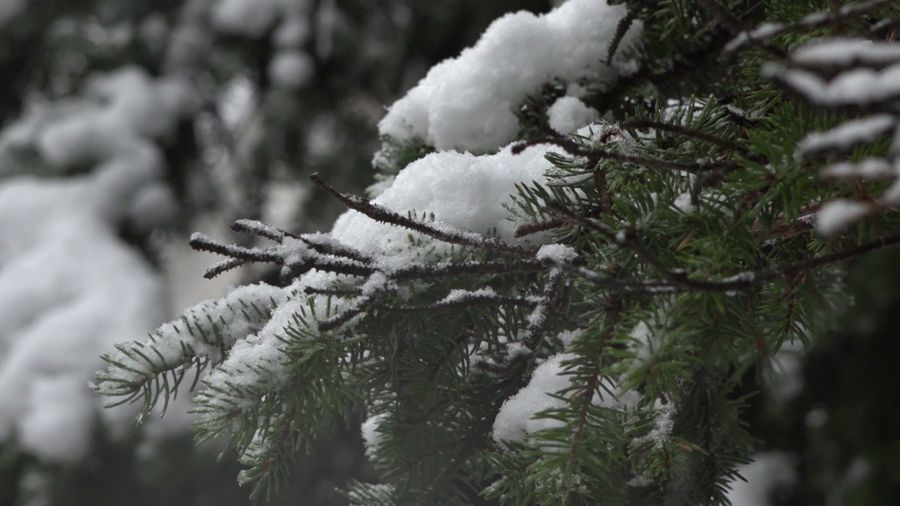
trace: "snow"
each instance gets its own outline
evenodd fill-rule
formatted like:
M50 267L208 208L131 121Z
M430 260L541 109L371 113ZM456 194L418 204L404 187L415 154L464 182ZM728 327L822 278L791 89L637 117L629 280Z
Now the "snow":
M768 64L763 67L763 73L770 76L778 76L788 85L816 105L833 107L852 106L864 107L897 97L900 93L900 64L894 64L882 70L874 70L866 68L860 68L846 71L827 81L809 71L797 69L784 69L776 64Z
M542 430L561 426L558 420L533 417L538 413L545 410L565 408L566 402L551 395L570 387L570 378L564 374L563 362L574 359L575 354L563 353L550 358L536 368L529 383L512 397L506 400L498 413L493 426L493 437L495 441L523 441L526 435Z
M618 23L627 13L623 5L610 6L603 0L570 0L541 17L525 12L510 13L494 21L474 46L466 49L457 57L446 60L433 67L423 79L402 98L393 104L379 124L379 132L399 140L418 138L439 150L455 149L476 152L488 152L514 140L519 128L516 112L528 95L538 92L542 84L554 78L569 82L587 79L611 82L628 67L624 54L636 44L641 28L638 22L626 34L611 66L603 63Z
M488 287L475 290L455 289L450 291L446 297L439 302L442 303L449 304L462 302L474 299L491 298L495 298L499 295L491 288Z
M584 333L583 329L577 329L573 330L569 330L560 332L557 336L563 346L563 350L567 350L571 349L573 342L580 337Z
M485 233L495 231L502 240L512 241L516 224L509 219L510 194L514 192L516 184L545 180L545 175L553 166L544 158L551 146L537 145L513 155L510 146L493 155L475 155L450 151L434 153L406 166L374 202L390 210L403 214L410 212L433 215L436 225L463 231ZM298 332L316 336L316 323L369 300L365 295L352 300L331 300L331 313L325 314L325 296L306 296L305 287L327 288L338 280L347 281L346 277L314 270L301 276L283 290L284 298L278 302L265 326L243 339L238 339L225 360L203 382L223 390L208 389L199 395L203 400L224 408L235 403L243 405L253 399L230 397L231 385L275 387L289 375L279 339L285 336L287 327L294 327L293 336ZM394 266L408 266L411 261L421 261L422 249L432 249L432 256L450 252L449 246L405 229L375 221L356 211L348 210L336 222L330 234L304 235L307 241L336 245L342 244L379 259L379 267L389 273ZM364 294L373 295L383 288L387 280L383 274L377 273L360 284ZM308 254L308 247L300 241L286 239L282 254ZM451 298L494 294L491 289L451 294ZM431 244L429 248L413 247L409 241L410 234ZM341 326L340 332L351 331L356 318ZM309 300L314 302L315 310L310 309Z
M527 435L543 430L562 426L562 422L557 419L535 417L539 413L546 410L562 409L568 405L567 401L553 396L571 387L571 378L564 363L574 360L577 356L571 353L560 353L549 358L536 368L528 384L503 403L494 421L492 435L496 442L510 441L523 442ZM592 400L593 405L612 409L625 410L634 408L639 400L639 393L629 390L612 396L595 394ZM606 379L609 390L615 392L616 385Z
M278 46L284 48L296 48L301 46L308 38L310 34L310 29L308 20L304 17L292 17L285 20L279 27L275 33L275 41Z
M768 364L767 374L763 378L762 383L768 398L777 406L781 406L797 397L802 392L804 384L803 367L803 361L806 350L803 344L798 339L793 341L785 342L771 358Z
M314 64L311 58L304 52L297 50L279 51L271 61L268 71L271 80L274 85L287 90L295 90L308 83L314 72Z
M26 0L0 0L0 28L1 28L17 16L27 7L28 1Z
M586 105L576 97L570 96L564 96L556 100L547 111L549 126L556 132L561 135L567 135L598 120L600 115L597 110Z
M157 164L159 156L154 146L146 141L164 137L172 132L180 119L191 112L197 104L188 84L176 78L152 78L136 67L125 67L93 79L88 86L86 98L79 104L61 109L49 120L38 120L27 131L12 129L19 134L8 138L5 133L3 144L33 143L41 155L52 164L68 166L84 163L95 163L116 157L139 158L143 164Z
M791 59L794 63L807 66L824 66L845 67L858 64L875 65L884 65L900 62L900 48L897 44L872 41L873 40L835 37L813 41L792 52Z
M186 310L181 318L165 324L150 334L150 339L142 343L129 343L122 346L128 351L153 345L157 352L154 357L168 364L179 364L185 362L184 345L188 345L198 355L209 357L215 362L222 359L222 348L228 348L239 339L255 333L266 324L274 307L285 300L284 290L260 283L237 288L222 299L204 301ZM115 371L117 378L139 381L148 376L152 378L155 374L141 358L118 351L112 358L130 369L122 368L114 365L109 368ZM102 383L99 388L100 393L114 393L115 384Z
M360 289L361 293L364 297L371 297L386 289L388 285L388 279L382 272L375 272L363 284Z
M754 455L752 462L739 467L738 472L748 481L737 480L733 481L727 497L732 506L762 506L774 504L770 499L771 493L780 487L788 486L796 480L796 473L789 457L785 453L771 452Z
M896 177L900 171L900 167L893 165L889 162L880 158L867 158L857 162L840 162L826 166L821 172L822 177L834 178L838 179L859 177L866 178L885 178Z
M366 454L372 460L381 442L383 436L379 429L381 424L387 416L385 412L367 418L361 425L361 432Z
M817 215L816 222L816 228L819 233L824 236L831 236L841 231L855 222L869 214L873 210L871 205L864 203L847 199L835 199L824 204Z
M219 0L215 5L212 11L212 17L213 25L219 30L225 33L256 38L261 37L266 31L272 27L279 15L280 5L278 0Z
M142 187L147 177L139 173L118 173L124 169L116 165L91 176L63 180L13 179L0 184L0 440L6 440L16 433L23 449L41 458L56 461L75 461L84 455L98 414L110 424L125 428L132 410L101 410L102 399L92 394L86 385L101 364L99 356L124 337L139 336L162 321L166 305L163 281L132 248L119 240L115 231L116 210Z
M573 248L560 244L548 244L540 247L536 255L536 259L542 262L549 262L560 265L570 264L578 258L578 255Z
M725 52L732 52L754 41L763 41L770 38L784 28L783 24L766 22L761 24L756 28L750 31L744 31L739 34L725 46Z
M503 240L512 241L517 224L509 219L510 194L514 193L516 183L546 182L546 173L552 169L552 164L544 158L549 150L560 151L558 147L546 145L531 146L518 154L513 154L509 146L494 155L478 155L448 151L432 153L410 164L396 176L391 185L375 199L374 203L401 214L411 211L433 215L436 223L471 232L487 233L493 230ZM408 237L411 232L392 225L377 222L356 211L346 212L338 218L331 232L332 237L364 252L370 252L402 264L415 257L416 252L409 249ZM442 250L447 248L442 245L435 245Z
M890 114L877 114L865 118L847 121L832 129L824 132L815 132L807 135L798 145L798 153L807 154L830 150L845 150L861 143L875 140L889 131L896 126L897 120Z
M684 214L693 214L696 210L696 206L692 202L691 196L689 192L683 192L677 196L673 202L673 207L679 211Z
M89 174L65 179L14 178L0 182L0 442L15 437L22 450L47 461L68 462L81 458L87 450L98 419L115 435L127 431L134 408L100 409L106 401L90 392L88 383L102 363L99 356L123 338L137 338L156 326L166 317L167 295L162 279L135 250L118 238L118 225L126 220L139 227L149 227L171 215L171 200L159 182L163 159L154 141L170 135L182 116L191 113L194 101L186 84L175 78L152 78L134 67L125 67L90 79L84 95L56 106L34 109L0 133L0 150L18 147L34 148L48 163L61 167L88 163L94 168Z

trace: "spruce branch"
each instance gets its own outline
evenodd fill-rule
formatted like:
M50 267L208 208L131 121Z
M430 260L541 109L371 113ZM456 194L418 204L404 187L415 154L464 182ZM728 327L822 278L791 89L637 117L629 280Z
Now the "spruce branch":
M376 221L410 229L446 243L480 248L492 252L522 256L530 256L534 253L525 248L507 243L494 238L490 238L471 232L457 230L445 225L432 224L426 223L408 216L404 216L359 196L341 193L321 179L317 174L313 174L311 178L313 182L330 193L348 207L361 213Z
M591 165L595 165L602 160L609 160L642 166L654 170L684 172L695 174L700 174L711 171L731 171L740 168L734 162L723 160L712 161L698 160L691 162L674 161L617 152L600 148L590 148L565 138L554 136L521 142L513 147L513 153L518 153L533 145L548 144L557 145L573 156L580 156L588 159Z
M620 128L631 128L639 130L651 129L670 132L687 137L691 137L731 150L744 154L748 153L749 149L733 141L691 128L681 125L646 119L634 119L625 121L620 124Z
M604 363L606 356L604 352L612 338L620 322L623 308L622 300L617 297L612 297L608 300L604 314L606 325L599 344L600 350L592 361L591 369L586 382L576 395L580 396L578 410L574 423L566 469L570 472L566 477L566 498L563 503L567 503L568 495L571 491L571 475L577 461L579 451L583 445L584 432L588 422L589 410L593 403L595 395L603 395L600 388Z
M849 19L855 18L875 11L883 7L891 4L894 0L869 0L869 1L846 5L829 12L818 12L810 14L793 23L769 23L748 31L742 31L725 47L725 51L729 53L744 49L749 46L763 44L775 38L791 33L809 31Z

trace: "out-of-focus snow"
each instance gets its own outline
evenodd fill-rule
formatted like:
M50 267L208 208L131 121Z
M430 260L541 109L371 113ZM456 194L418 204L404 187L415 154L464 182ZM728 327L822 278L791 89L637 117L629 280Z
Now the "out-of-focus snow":
M619 22L627 13L624 5L609 6L602 0L570 0L549 13L539 16L526 12L508 14L494 21L475 45L465 50L458 56L434 66L422 80L401 99L394 103L379 125L379 133L403 140L417 137L440 150L454 149L476 152L489 152L513 140L520 127L516 113L527 96L540 90L541 85L553 79L574 82L589 78L595 82L612 81L620 74L630 71L633 63L625 59L623 50L635 44L641 26L637 22L627 33L611 65L603 63Z
M731 483L731 488L727 496L733 506L766 506L774 503L770 499L772 492L781 486L788 486L796 480L796 474L787 455L780 453L761 453L754 456L751 463L738 467L738 471L747 481L736 480Z
M277 53L270 63L268 70L270 78L275 85L282 88L290 90L294 90L301 87L307 83L313 74L314 70L314 64L310 56L303 52L298 50L288 50Z
M27 5L27 0L0 0L0 27L4 26L23 11Z
M833 235L843 230L850 225L870 213L873 209L871 205L864 203L847 199L836 199L825 203L817 214L816 223L816 228L819 233L825 236Z
M95 416L124 428L134 411L101 409L102 400L89 391L88 383L101 363L99 355L126 336L138 337L164 320L167 307L163 282L134 249L118 240L115 228L117 214L154 174L113 165L83 178L47 181L23 177L0 184L0 377L0 440L15 437L25 450L47 460L78 460L87 448Z
M0 133L0 149L22 146L33 147L46 163L62 168L86 164L93 167L88 174L67 178L20 177L0 181L0 440L14 440L23 450L48 461L75 461L87 451L96 419L104 421L113 434L127 430L134 408L102 409L103 400L88 390L94 371L103 364L98 357L124 338L138 338L161 323L169 312L165 283L136 249L120 240L117 227L126 221L140 229L149 229L171 214L171 197L159 181L163 160L155 141L171 135L181 117L191 113L194 103L189 87L176 78L155 79L136 69L126 68L93 79L81 98L59 106L33 112Z

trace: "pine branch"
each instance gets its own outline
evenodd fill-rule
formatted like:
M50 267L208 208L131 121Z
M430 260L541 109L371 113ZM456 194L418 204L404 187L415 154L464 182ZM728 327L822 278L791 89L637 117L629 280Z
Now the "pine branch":
M533 252L518 246L509 244L493 238L487 238L475 233L457 230L445 225L430 224L393 212L362 197L341 193L323 181L318 175L311 175L313 182L330 193L347 206L363 214L376 221L406 228L447 243L480 248L491 252L524 256L531 256Z
M711 171L731 171L740 168L733 162L724 160L708 162L699 160L694 162L681 162L621 153L598 148L588 148L568 139L560 137L547 137L523 142L513 146L512 153L518 153L531 146L543 144L553 144L562 148L571 155L586 157L592 166L602 160L610 160L642 166L654 170L682 172L693 174L700 174Z
M786 24L778 23L768 23L750 31L741 31L725 48L725 52L734 52L752 45L757 45L765 43L772 39L791 33L803 31L809 31L869 13L891 4L893 0L870 0L870 1L847 5L839 8L837 11L812 13L793 23Z
M733 141L726 139L701 131L680 125L645 119L635 119L622 122L620 128L631 128L640 130L651 129L670 132L689 137L695 138L731 150L744 154L748 154L749 149Z

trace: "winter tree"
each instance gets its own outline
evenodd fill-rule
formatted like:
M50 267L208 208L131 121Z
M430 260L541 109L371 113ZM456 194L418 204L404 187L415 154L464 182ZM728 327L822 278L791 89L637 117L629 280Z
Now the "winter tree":
M192 246L225 257L206 272L211 277L251 261L280 266L282 285L251 284L191 309L144 340L124 344L105 357L110 367L97 376L97 390L125 401L141 399L146 411L173 395L185 378L211 367L195 396L199 439L227 437L246 467L238 480L256 483L257 493L278 485L294 452L362 403L369 417L362 427L368 455L381 471L383 483L350 485L347 495L359 504L493 501L519 503L724 503L755 443L744 425L746 398L734 394L748 370L784 389L784 363L836 325L832 317L850 303L843 280L843 263L900 242L891 232L896 118L898 52L891 39L896 6L877 1L840 6L646 2L628 7L595 0L570 0L544 15L510 14L494 22L475 45L435 67L378 123L384 144L373 160L378 178L363 197L340 191L322 173L313 182L348 208L328 233L299 234L252 220L236 220L234 229L271 241L253 249L195 233ZM773 456L752 465L785 468L777 478L789 479L790 465Z
M144 414L167 407L176 394L193 396L197 440L226 440L244 468L237 479L265 497L288 485L294 455L361 410L367 414L360 432L380 480L348 483L344 494L355 504L759 504L780 486L795 503L881 502L898 488L887 466L896 454L896 436L883 452L860 444L841 447L867 450L816 463L777 448L751 431L757 391L774 402L789 402L804 388L797 369L835 332L874 333L879 325L846 330L842 315L866 315L866 283L854 282L847 266L900 244L896 221L900 143L900 50L893 40L900 10L895 2L644 0L611 5L603 0L568 0L541 14L518 12L498 17L470 47L434 66L377 122L382 145L373 153L374 177L363 195L325 168L312 177L317 203L326 198L347 208L327 232L310 232L263 221L256 205L231 226L245 241L198 232L189 239L192 248L222 256L205 273L210 279L254 263L279 269L267 282L248 281L222 298L199 303L143 340L126 341L109 350L93 387L113 403L136 402ZM278 2L220 2L210 19L238 35L268 29L285 15ZM299 87L302 65L296 51L278 49L260 82ZM80 153L117 162L121 145L75 140L61 155ZM138 122L135 136L156 137L170 125ZM127 189L133 177L120 181L96 171L95 184ZM806 413L809 427L828 426L828 411ZM273 160L252 156L257 170L269 171ZM175 101L175 91L165 87L159 108ZM41 385L50 398L68 385ZM271 142L273 133L261 128L256 143ZM128 157L143 153L129 138ZM114 109L118 101L107 95L101 107Z

